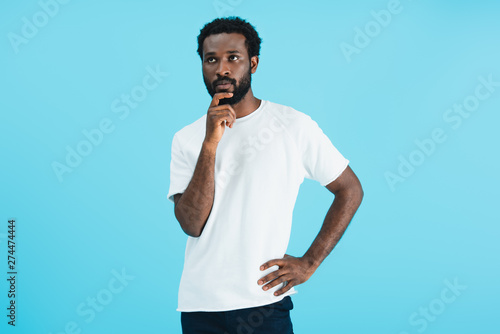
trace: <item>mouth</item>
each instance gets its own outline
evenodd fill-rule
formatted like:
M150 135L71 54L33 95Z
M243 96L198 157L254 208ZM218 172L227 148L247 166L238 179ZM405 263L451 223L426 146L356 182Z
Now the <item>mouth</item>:
M229 89L232 85L232 83L230 81L225 80L218 82L215 86L216 90L225 90Z
M233 85L229 83L227 84L220 84L216 85L216 89L223 90L229 89L229 88Z

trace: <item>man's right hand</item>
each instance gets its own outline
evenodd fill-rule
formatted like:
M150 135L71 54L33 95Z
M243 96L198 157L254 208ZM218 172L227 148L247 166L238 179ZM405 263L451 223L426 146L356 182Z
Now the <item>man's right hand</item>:
M233 96L233 93L229 92L222 92L214 94L214 95L207 113L206 131L205 142L216 146L220 141L225 130L225 126L232 127L236 119L236 114L233 108L229 104L219 106L219 101L225 98L229 98Z

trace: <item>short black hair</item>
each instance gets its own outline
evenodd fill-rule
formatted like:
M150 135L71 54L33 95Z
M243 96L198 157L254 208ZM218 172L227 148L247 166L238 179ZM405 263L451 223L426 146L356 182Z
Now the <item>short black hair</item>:
M223 18L218 18L207 24L201 29L198 38L198 48L197 52L203 61L203 43L206 38L211 35L223 33L239 33L245 36L245 43L250 58L254 56L259 56L260 52L260 45L262 41L254 27L249 23L239 17L233 16Z

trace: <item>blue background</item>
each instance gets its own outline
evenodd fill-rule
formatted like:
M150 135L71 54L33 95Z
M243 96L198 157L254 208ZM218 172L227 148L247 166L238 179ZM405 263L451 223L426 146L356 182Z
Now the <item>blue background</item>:
M498 199L498 153L500 114L500 87L496 86L467 118L445 119L454 104L470 103L482 78L500 82L500 3L496 1L459 1L401 0L398 11L378 31L372 11L386 10L392 1L267 1L231 0L209 1L71 1L51 7L49 17L37 1L3 2L0 14L0 42L2 70L0 85L1 185L0 189L1 333L64 333L67 325L70 333L180 333L180 314L175 311L186 238L173 215L173 204L167 200L171 140L176 131L204 115L211 100L203 84L196 40L201 26L219 16L238 15L253 23L263 40L259 67L251 85L256 97L287 105L310 115L350 161L365 190L364 202L340 243L306 284L298 286L292 317L296 333L499 333L500 263ZM333 196L316 182L305 180L298 196L288 253L299 257L306 251L319 230ZM7 326L7 219L16 218L17 328ZM82 131L95 129L108 118L112 128L79 164L59 180L53 169L53 162L65 163L67 152L86 139ZM115 100L135 89L138 93L149 68L167 73L126 116L111 106ZM340 46L355 45L358 29L371 28L368 45L359 48L348 57ZM386 173L398 174L403 160L412 158L416 165L391 186ZM90 310L87 298L99 297L105 302L92 318L77 311ZM119 292L109 292L116 273L124 271L128 277ZM435 128L444 132L440 143L428 144ZM417 146L417 141L428 143L427 155ZM37 21L36 33L24 26ZM460 285L454 294L448 284Z

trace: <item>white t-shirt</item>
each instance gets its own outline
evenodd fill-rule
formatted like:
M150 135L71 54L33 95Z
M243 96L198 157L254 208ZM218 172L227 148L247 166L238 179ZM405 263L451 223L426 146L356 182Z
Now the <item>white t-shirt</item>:
M213 207L200 237L188 237L185 252L185 260L179 290L177 311L224 311L266 305L298 292L293 288L279 296L274 296L274 292L282 287L282 283L266 291L256 281L278 268L274 266L262 272L259 267L268 260L284 257L288 245L292 222L292 214L299 188L305 177L318 181L323 187L337 178L347 166L349 161L343 157L316 123L309 116L290 107L262 100L260 106L249 115L236 119L232 129L227 126L216 150L215 167L215 190ZM184 192L192 177L206 132L206 114L176 133L172 142L169 198L173 203L173 195Z

